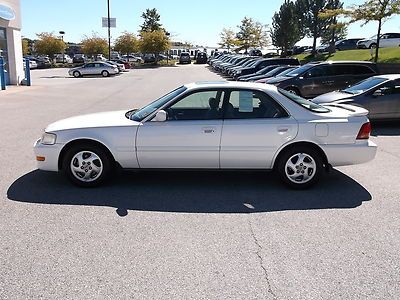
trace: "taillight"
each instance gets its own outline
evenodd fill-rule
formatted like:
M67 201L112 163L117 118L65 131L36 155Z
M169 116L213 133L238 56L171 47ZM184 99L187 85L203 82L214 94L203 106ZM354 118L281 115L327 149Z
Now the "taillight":
M371 131L371 126L370 122L368 122L363 124L357 136L357 139L369 139Z

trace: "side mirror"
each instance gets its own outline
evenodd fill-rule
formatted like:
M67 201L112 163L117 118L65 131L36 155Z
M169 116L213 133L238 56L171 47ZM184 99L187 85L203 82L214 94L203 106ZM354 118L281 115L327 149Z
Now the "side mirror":
M382 90L378 89L371 95L374 97L378 97L383 95Z
M153 121L159 122L163 122L167 120L167 112L163 110L159 110L161 111L158 111L153 119Z

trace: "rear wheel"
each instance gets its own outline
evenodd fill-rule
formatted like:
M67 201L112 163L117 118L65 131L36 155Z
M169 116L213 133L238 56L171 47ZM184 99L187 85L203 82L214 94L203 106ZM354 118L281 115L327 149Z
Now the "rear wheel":
M68 150L64 157L62 166L64 174L67 176L70 181L79 186L88 187L96 186L104 182L108 177L112 168L112 161L105 151L100 147L92 145L77 145Z
M108 77L109 76L109 72L104 70L105 71L101 71L103 72L101 73L103 77Z
M302 146L300 147L294 147L285 151L280 158L277 165L277 170L281 179L284 183L292 188L299 189L304 189L313 185L319 181L323 171L323 161L318 151L306 146Z

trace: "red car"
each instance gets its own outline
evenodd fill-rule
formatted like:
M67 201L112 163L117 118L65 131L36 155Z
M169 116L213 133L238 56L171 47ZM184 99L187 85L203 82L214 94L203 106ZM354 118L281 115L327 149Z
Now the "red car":
M113 61L120 64L124 64L126 70L127 69L131 69L131 66L129 62L118 59L114 60L111 61Z

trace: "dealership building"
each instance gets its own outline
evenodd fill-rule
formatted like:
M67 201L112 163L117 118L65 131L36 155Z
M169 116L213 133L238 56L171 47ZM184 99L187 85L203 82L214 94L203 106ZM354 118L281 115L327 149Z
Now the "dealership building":
M20 4L20 0L0 0L0 55L3 59L5 63L6 77L6 82L9 84L19 84L24 79L25 75L24 75L22 46L21 35L21 23Z

